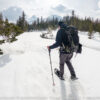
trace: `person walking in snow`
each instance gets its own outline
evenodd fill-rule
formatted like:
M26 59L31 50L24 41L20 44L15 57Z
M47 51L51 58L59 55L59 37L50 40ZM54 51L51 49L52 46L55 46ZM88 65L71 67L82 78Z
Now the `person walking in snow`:
M77 80L76 74L71 62L70 61L73 56L73 52L71 53L68 52L64 50L63 45L63 44L66 39L65 36L66 38L66 34L64 29L68 28L67 27L66 23L65 25L64 22L61 21L58 23L59 29L56 36L56 41L53 45L49 46L47 46L47 47L50 52L52 48L53 49L56 48L60 46L59 52L60 50L60 57L59 55L60 59L60 61L59 70L60 68L59 73L59 78L62 80L64 80L64 76L63 78L64 72L64 64L66 63L70 72L71 76L71 79L75 80L76 78Z

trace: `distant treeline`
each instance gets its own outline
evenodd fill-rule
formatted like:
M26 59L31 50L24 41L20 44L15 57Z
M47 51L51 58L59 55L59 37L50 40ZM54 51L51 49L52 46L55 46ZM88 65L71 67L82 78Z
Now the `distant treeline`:
M62 20L64 22L68 25L71 25L76 27L77 28L79 29L77 30L83 31L87 31L91 33L94 32L100 32L100 20L99 19L93 20L93 18L89 17L87 19L87 17L83 19L76 16L73 10L72 12L72 16L64 16ZM54 17L51 19L46 19L44 20L41 16L40 20L39 18L30 25L28 26L28 30L44 30L48 28L49 27L53 28L51 29L56 29L58 27L57 23L58 25L59 19Z
M29 24L26 19L25 14L23 11L22 16L20 16L16 23L16 24L9 22L7 18L4 21L3 18L2 14L0 14L0 35L4 37L4 40L10 41L11 42L17 39L15 37L20 34L26 31L41 30L45 30L49 28L53 29L53 30L57 28L58 26L58 21L59 23L60 19L54 17L50 19L46 18L48 19L44 19L43 17L39 18L37 18L37 20L32 22L32 24ZM89 34L87 35L91 36L94 32L99 32L100 34L100 21L99 19L93 20L93 18L89 17L87 19L87 17L83 19L76 16L74 11L72 11L72 15L70 16L65 16L60 20L63 21L68 25L71 25L76 27L78 30L83 31L88 31Z
M90 37L91 39L91 35L92 37L93 33L98 32L100 33L100 20L98 19L94 20L94 19L90 17L80 18L77 16L76 16L74 11L72 11L72 16L64 16L63 19L60 20L64 22L68 25L75 26L78 30L83 31L89 32L88 33L88 34ZM59 19L54 17L51 19L46 18L48 19L43 19L42 16L39 20L39 18L30 25L28 25L28 29L29 31L32 30L44 30L48 28L49 27L52 29L56 29L58 27L57 23L58 25Z

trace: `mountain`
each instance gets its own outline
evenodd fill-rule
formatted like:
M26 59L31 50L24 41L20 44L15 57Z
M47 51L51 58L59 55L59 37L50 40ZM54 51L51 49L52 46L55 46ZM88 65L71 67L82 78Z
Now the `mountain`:
M20 16L22 15L23 10L21 8L17 7L10 7L7 9L2 11L2 12L4 19L7 18L9 18L7 19L11 22L16 22L16 21L19 17Z
M9 8L2 11L2 13L5 21L6 17L10 22L16 22L18 20L19 16L21 16L23 11L22 8L16 7L9 7ZM36 21L38 17L34 15L32 17L28 18L27 19L27 14L26 16L26 20L30 23L28 24L32 24L33 21L34 23L35 19ZM48 20L52 20L54 18L58 18L58 20L62 20L62 17L58 15L52 15L47 17ZM45 17L44 20L46 20Z
M62 17L57 15L53 15L49 16L47 18L43 18L44 22L46 19L51 20L54 18L58 18L58 20L62 20ZM27 19L27 21L30 23L28 24L32 24L32 22L36 21L38 17L34 15L33 16Z
M36 21L37 19L38 18L34 15L26 20L29 22L27 23L32 24L32 22Z

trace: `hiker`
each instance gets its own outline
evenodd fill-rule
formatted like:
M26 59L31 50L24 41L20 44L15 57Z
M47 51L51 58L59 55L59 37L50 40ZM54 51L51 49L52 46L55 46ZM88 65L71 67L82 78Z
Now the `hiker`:
M62 42L63 44L65 40L67 43L67 40L65 30L67 27L66 23L65 25L64 22L61 21L58 23L59 29L56 36L56 41L53 45L49 46L47 46L47 47L50 52L52 48L53 49L56 48L60 46L59 52L60 50L60 57L59 55L60 59L60 63L59 67L60 71L59 69L60 79L63 80L64 80L64 76L63 78L64 72L64 64L66 63L70 72L71 76L71 79L75 80L73 79L78 79L76 76L76 74L71 62L70 61L73 56L73 52L70 53L64 50Z

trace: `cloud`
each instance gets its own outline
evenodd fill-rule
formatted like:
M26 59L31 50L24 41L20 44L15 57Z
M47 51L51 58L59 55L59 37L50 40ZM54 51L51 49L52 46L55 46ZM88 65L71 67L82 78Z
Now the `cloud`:
M31 15L41 16L41 15L46 17L50 15L50 12L49 14L51 6L54 6L59 4L60 3L59 0L0 0L0 11L4 10L2 9L7 9L12 6L19 7L23 9L26 13L28 16L29 17L33 16Z
M98 1L98 6L100 9L100 1Z
M51 7L52 11L51 13L56 14L62 16L69 14L71 14L72 10L73 9L70 9L62 4L60 4L54 7Z
M55 7L52 7L52 9L57 11L60 12L65 12L66 8L66 7L61 4Z
M80 17L80 15L83 16L92 16L92 17L96 16L96 13L95 12L99 10L100 10L100 0L0 0L0 10L2 11L4 9L9 9L7 8L14 6L12 7L17 7L22 8L29 17L33 16L34 15L38 16L38 17L40 16L47 17L51 15L56 14L61 16L71 13L72 9L75 10L76 14L79 14Z
M16 21L19 17L20 16L22 15L23 10L21 8L17 7L9 7L9 8L3 11L3 14L4 18L7 18L11 21Z
M0 0L0 11L1 11L8 8L12 6L14 6L18 5L18 0Z

